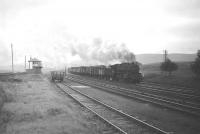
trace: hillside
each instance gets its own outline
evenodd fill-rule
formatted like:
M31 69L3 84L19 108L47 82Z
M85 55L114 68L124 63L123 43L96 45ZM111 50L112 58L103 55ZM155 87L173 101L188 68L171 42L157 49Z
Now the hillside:
M141 70L144 74L145 77L144 80L145 81L160 83L173 85L182 86L198 88L200 89L200 85L199 81L194 78L194 75L190 69L190 66L191 62L177 62L179 69L170 76L167 76L167 74L162 74L160 70L160 63L149 64L145 65L142 66Z
M163 54L139 54L137 55L136 56L136 60L141 63L144 64L148 64L162 62L163 60ZM196 59L196 54L169 54L168 56L172 61L179 62L183 62L194 61L195 57Z

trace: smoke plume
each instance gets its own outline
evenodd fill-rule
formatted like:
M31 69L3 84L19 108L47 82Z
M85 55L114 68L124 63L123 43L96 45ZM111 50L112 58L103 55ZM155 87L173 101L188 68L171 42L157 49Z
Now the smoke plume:
M72 56L78 56L81 60L80 64L85 65L107 65L117 63L129 62L127 63L134 62L135 60L135 55L131 52L128 49L125 44L112 43L107 41L104 42L103 40L99 38L95 38L91 43L78 43L78 45L70 45L70 51ZM73 66L73 61L72 64Z

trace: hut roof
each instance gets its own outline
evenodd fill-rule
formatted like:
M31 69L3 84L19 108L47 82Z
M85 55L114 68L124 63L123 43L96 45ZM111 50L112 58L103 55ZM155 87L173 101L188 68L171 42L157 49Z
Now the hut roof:
M27 62L42 62L36 58L32 58Z

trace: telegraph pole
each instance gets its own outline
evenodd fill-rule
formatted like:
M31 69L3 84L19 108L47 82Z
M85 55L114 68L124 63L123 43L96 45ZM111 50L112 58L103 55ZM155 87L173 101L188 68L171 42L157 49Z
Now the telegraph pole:
M167 50L164 50L164 62L166 62L168 53L167 54Z
M66 75L66 65L65 67L65 77Z
M26 70L26 55L25 57L25 72Z
M12 59L12 73L14 73L14 69L13 60L13 46L11 42L11 47Z

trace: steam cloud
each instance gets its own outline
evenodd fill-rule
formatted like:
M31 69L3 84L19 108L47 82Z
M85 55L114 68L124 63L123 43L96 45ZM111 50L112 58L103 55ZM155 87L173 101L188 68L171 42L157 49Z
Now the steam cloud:
M102 65L100 64L107 65L116 63L131 62L135 62L135 55L131 52L128 49L125 44L119 44L115 43L103 42L102 39L98 38L95 38L91 44L89 44L79 43L78 46L72 45L70 45L70 51L72 56L79 56L81 60L81 64L84 65ZM74 64L77 65L79 64ZM72 64L73 66L73 63Z

